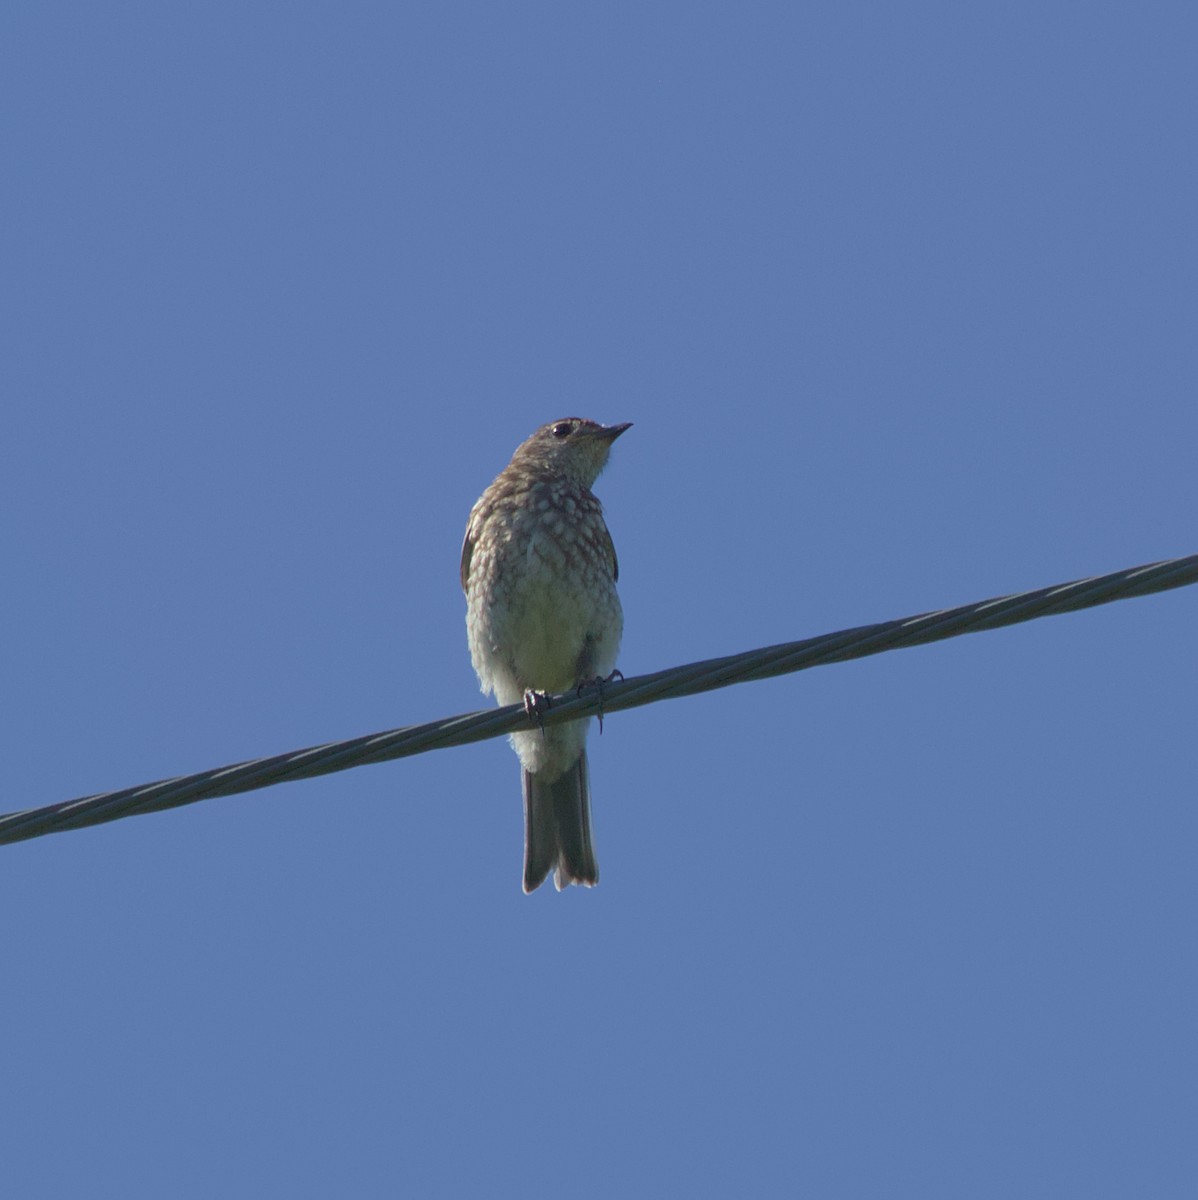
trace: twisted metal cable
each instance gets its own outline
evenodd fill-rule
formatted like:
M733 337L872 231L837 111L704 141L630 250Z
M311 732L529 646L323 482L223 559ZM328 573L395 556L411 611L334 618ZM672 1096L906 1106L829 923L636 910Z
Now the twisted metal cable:
M604 715L650 703L944 639L1198 583L1198 554L1032 591L694 663L603 685L601 701ZM496 737L527 726L528 718L523 705L511 705L328 744L30 810L0 816L0 845L260 788ZM580 694L553 695L543 721L547 726L600 711L600 690L588 687Z

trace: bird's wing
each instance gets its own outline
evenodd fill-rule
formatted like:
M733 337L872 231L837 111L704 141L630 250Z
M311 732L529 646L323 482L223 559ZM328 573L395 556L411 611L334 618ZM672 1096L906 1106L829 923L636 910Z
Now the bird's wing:
M619 572L618 561L613 541L610 534L604 524L603 531L607 551L609 555L613 574L613 582L618 581L618 574Z
M461 555L460 574L461 585L464 591L467 590L474 540L474 521L470 520L464 538Z

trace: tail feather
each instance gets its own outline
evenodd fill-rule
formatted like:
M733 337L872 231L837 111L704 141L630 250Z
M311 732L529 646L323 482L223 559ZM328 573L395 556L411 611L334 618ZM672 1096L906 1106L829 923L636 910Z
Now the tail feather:
M525 831L524 891L529 894L542 883L551 869L555 868L555 886L560 890L572 882L591 887L598 882L598 871L592 843L589 807L589 783L585 749L575 764L557 779L547 782L527 771L523 772Z
M536 776L525 769L522 773L525 821L525 845L523 891L527 894L539 887L555 864L557 857L557 836L555 810L548 786L539 782Z
M598 882L598 872L592 842L589 806L589 782L587 758L584 749L577 763L554 788L554 809L557 823L558 861L555 876L555 886L559 891L572 882L592 886Z

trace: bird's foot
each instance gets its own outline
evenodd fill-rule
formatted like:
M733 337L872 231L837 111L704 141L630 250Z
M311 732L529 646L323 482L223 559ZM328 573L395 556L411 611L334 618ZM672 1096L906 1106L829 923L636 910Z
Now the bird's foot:
M544 714L550 707L549 697L543 692L528 689L524 693L524 708L529 720L535 722L540 729L543 737L545 736L544 719Z
M614 669L607 677L598 676L580 681L576 689L576 694L580 699L584 688L593 687L598 688L598 707L597 712L600 736L602 735L603 727L603 686L617 679L623 680L624 676L618 669Z

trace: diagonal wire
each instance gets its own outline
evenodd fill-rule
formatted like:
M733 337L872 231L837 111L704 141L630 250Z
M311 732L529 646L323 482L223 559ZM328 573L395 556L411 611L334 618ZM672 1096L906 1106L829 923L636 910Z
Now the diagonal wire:
M602 710L606 714L655 702L949 638L1198 583L1198 554L1031 591L676 667L603 685ZM482 740L527 727L528 718L522 705L511 705L328 744L30 810L0 816L0 845L260 788ZM581 695L568 693L552 697L543 722L549 725L599 712L599 690L586 688Z

